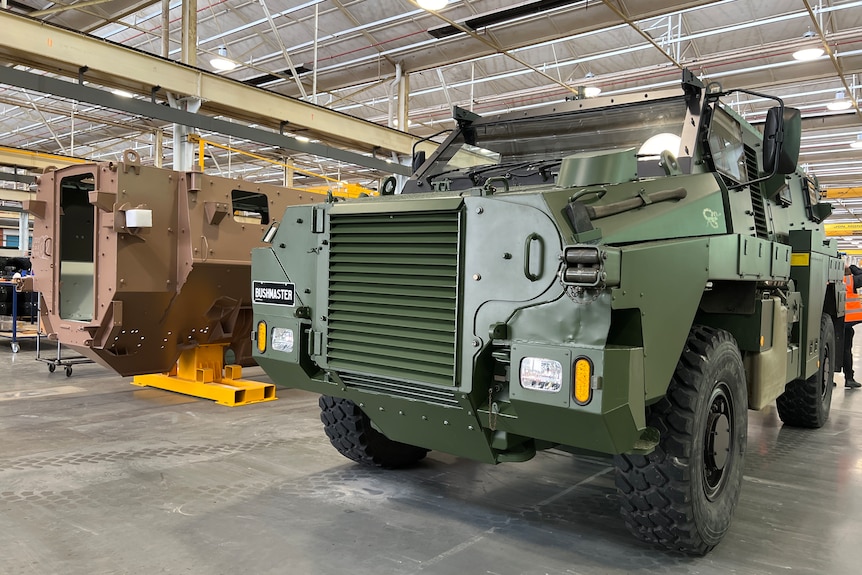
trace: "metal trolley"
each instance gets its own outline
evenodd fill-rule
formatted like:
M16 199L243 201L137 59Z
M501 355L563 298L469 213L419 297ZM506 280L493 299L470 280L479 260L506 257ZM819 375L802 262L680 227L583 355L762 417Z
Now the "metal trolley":
M10 330L6 331L0 332L0 337L11 339L11 349L13 353L17 353L20 349L20 345L19 340L27 338L35 338L37 342L37 348L40 337L40 331L37 325L35 330L22 332L18 328L18 322L19 318L18 309L18 301L20 297L24 297L22 294L26 293L32 298L39 300L39 293L26 289L27 285L32 286L32 283L25 284L24 289L21 289L20 281L16 280L10 281L0 281L0 287L6 287L11 289L11 308L10 312L11 322ZM35 325L38 317L38 310L34 314L31 307L30 322Z
M55 357L48 357L42 356L42 347L40 343L41 338L37 338L36 353L36 360L47 363L49 372L53 373L59 367L64 367L66 377L71 377L73 370L73 365L81 364L94 363L93 360L80 355L70 356L63 356L61 343L57 342Z
M48 371L51 373L55 372L58 366L64 368L66 377L71 377L73 370L73 365L94 363L94 360L81 355L64 356L61 343L58 341L56 347L56 353L50 353L52 357L42 356L43 348L41 344L41 337L37 337L36 342L36 355L35 360L48 363ZM40 313L42 302L41 297L38 297L38 305L37 316L41 317Z

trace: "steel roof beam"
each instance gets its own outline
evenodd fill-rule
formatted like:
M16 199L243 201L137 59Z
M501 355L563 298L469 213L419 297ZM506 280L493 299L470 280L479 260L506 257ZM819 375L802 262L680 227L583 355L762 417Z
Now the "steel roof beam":
M119 96L110 92L30 72L21 71L11 67L0 67L0 83L49 94L123 111L131 114L160 120L257 142L354 164L389 173L409 175L409 167L318 143L301 141L278 133L234 123L197 113L193 113L157 104L144 100Z
M344 145L351 148L370 152L376 148L410 156L416 138L408 134L292 98L255 88L219 75L179 64L154 55L7 12L0 12L0 57L11 63L30 66L76 78L79 68L88 67L86 78L142 94L147 94L156 86L173 93L197 97L203 100L202 110L215 115L222 115L277 129L282 121L288 120L291 128L305 128L304 134Z

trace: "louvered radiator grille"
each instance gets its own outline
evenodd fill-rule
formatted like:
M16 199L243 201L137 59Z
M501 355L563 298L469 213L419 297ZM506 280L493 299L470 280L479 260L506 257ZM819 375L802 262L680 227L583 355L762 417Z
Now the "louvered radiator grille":
M456 364L460 215L458 211L380 214L335 214L331 215L327 356L330 367L339 372L378 376L392 380L455 386Z

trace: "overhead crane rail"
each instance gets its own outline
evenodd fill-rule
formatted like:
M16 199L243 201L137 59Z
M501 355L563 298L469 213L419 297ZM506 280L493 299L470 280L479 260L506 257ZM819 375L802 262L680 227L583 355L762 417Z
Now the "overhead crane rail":
M210 146L282 167L288 170L324 180L330 185L303 187L306 191L325 194L330 191L334 196L350 198L354 198L364 195L379 195L376 191L357 184L348 183L336 178L332 178L315 172L296 167L295 165L270 158L255 153L212 141L195 134L190 134L188 138L190 142L198 144L198 168L203 173L205 169L205 146Z
M86 163L90 160L69 156L5 146L0 146L0 165L14 167L31 171L41 172L48 167L58 168L69 165Z
M862 198L862 186L857 186L853 187L831 188L823 190L821 197L825 199L841 199Z

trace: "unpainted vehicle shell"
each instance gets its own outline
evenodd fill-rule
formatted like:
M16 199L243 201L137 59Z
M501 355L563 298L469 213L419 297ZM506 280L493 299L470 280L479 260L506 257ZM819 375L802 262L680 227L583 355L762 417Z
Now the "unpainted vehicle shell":
M229 343L233 363L251 365L250 251L260 243L272 220L280 217L288 205L321 202L323 196L298 190L211 176L196 172L181 172L140 165L136 155L129 155L123 163L103 162L71 166L41 175L35 199L28 204L35 217L32 260L37 289L42 295L41 318L48 337L126 376L171 371L182 351L204 344ZM256 199L258 213L239 212L235 207L235 197ZM87 188L75 191L79 200L63 207L63 184ZM142 213L151 212L151 227L134 227ZM84 261L64 261L64 253ZM86 204L80 201L86 191Z

